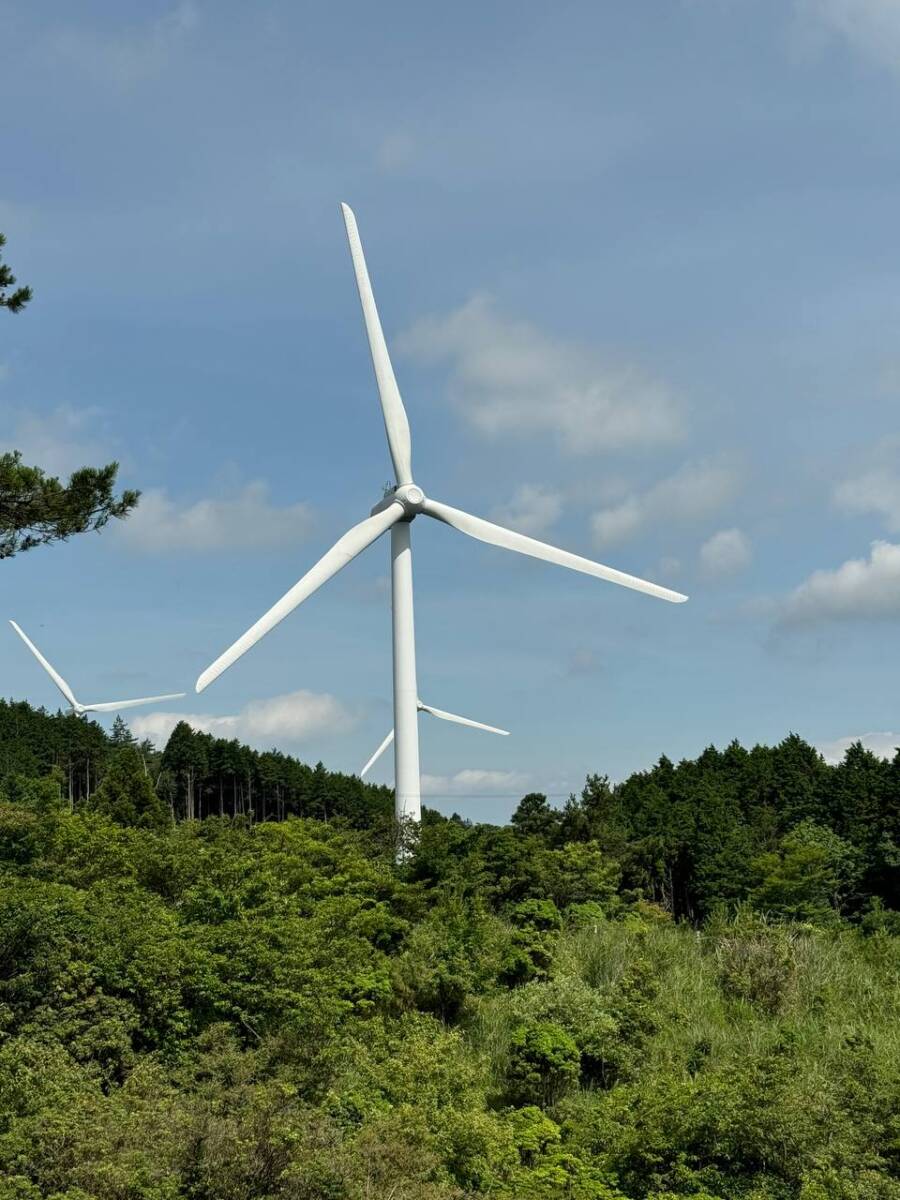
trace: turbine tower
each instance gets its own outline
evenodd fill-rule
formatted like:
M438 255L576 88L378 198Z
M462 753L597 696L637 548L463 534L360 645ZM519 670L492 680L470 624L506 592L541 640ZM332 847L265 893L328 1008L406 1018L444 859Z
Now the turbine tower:
M118 701L83 704L77 700L69 684L55 669L43 655L14 620L10 620L10 624L53 681L68 703L72 712L78 715L89 712L111 712L170 699L182 698L186 693L170 694Z
M395 813L399 822L419 821L421 810L417 711L423 710L467 724L468 720L428 709L419 702L416 678L412 562L410 535L412 522L421 514L436 519L475 539L599 578L673 603L683 602L687 596L507 529L428 497L413 479L410 429L377 311L355 217L348 205L341 205L373 363L396 484L372 510L370 516L351 528L289 591L200 675L195 686L199 693L341 569L388 530L391 534L395 795ZM378 753L389 744L390 734Z

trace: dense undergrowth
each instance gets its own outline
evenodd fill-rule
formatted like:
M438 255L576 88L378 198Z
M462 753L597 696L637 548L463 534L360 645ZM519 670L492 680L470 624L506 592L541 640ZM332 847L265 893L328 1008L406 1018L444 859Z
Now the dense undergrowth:
M882 829L877 870L854 842L802 813L780 829L776 802L769 845L733 862L747 871L740 895L691 891L694 920L676 912L671 872L641 876L648 849L622 829L613 791L594 779L562 815L533 796L522 802L511 827L470 826L430 814L413 857L395 868L389 826L299 817L254 823L249 815L172 823L133 744L111 748L98 791L70 810L63 774L7 776L0 812L0 1198L75 1200L445 1200L481 1196L529 1200L898 1200L900 1196L900 944L887 885L877 894L865 880L893 880Z

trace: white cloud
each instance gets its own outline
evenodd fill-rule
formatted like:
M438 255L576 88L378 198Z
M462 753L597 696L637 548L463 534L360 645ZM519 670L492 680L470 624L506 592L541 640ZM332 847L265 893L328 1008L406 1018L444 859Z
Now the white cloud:
M162 490L149 490L143 494L136 510L128 520L116 526L116 536L131 548L143 552L189 551L194 552L225 550L244 551L293 544L309 536L313 521L311 509L306 503L298 503L281 508L270 503L268 487L262 480L248 484L233 497L226 499L203 499L181 507Z
M515 492L509 504L495 509L492 515L494 520L518 531L533 535L539 535L546 531L556 523L563 511L563 498L560 493L542 485L522 484Z
M874 60L900 70L900 4L895 0L797 0L796 10L806 29L815 32L822 32L844 39L854 48Z
M892 760L900 743L900 733L886 732L871 732L863 734L847 736L818 744L818 748L827 762L834 764L842 760L848 748L856 742L861 742L864 747L882 759Z
M677 578L681 574L682 566L681 562L677 557L671 556L663 556L659 562L656 573L659 577L671 579Z
M749 540L743 532L736 528L718 531L704 543L700 550L700 562L703 572L710 577L722 577L736 574L748 567L752 557L752 549Z
M880 516L889 532L900 532L900 438L884 438L872 455L869 465L837 486L834 492L834 503L843 511L852 514L865 514L874 513Z
M221 716L191 713L156 712L132 718L129 723L132 732L139 738L148 737L158 745L164 745L176 724L184 720L194 729L225 738L235 738L259 747L268 748L275 744L303 742L314 737L344 732L355 724L354 718L335 697L329 694L299 690L294 692L248 703L238 714Z
M633 494L593 515L591 522L595 544L600 547L620 542L635 535L651 521L688 522L705 518L716 513L734 497L740 485L741 473L735 465L724 458L686 463L674 474L660 481L645 492Z
M529 775L520 772L470 768L461 770L450 776L422 774L421 785L423 795L442 797L448 796L519 795L529 785Z
M874 541L869 559L852 559L833 570L818 570L792 591L780 606L780 624L787 626L803 626L831 620L884 619L900 617L900 546L884 541Z
M198 10L190 0L185 0L153 21L141 27L116 31L90 30L81 27L59 30L51 39L51 49L56 55L74 64L93 80L105 80L117 86L130 86L161 72L198 24Z
M418 363L450 366L450 396L474 427L489 436L552 434L564 452L575 455L670 443L683 435L681 410L666 386L634 366L610 366L588 349L550 336L529 322L504 316L489 298L478 295L450 314L421 319L395 342L399 352Z
M61 406L51 412L44 414L33 412L7 412L3 421L10 432L0 438L0 450L21 450L24 464L39 466L51 475L67 475L76 469L87 465L98 466L114 457L97 427L100 410L96 408L75 409L68 406Z

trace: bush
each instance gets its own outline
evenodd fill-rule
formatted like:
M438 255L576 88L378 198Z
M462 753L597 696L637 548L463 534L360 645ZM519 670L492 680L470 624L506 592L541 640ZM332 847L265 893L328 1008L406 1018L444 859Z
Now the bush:
M548 1021L528 1025L522 1024L515 1029L510 1040L507 1075L509 1100L516 1105L538 1105L544 1108L552 1107L577 1083L580 1067L580 1054L575 1040L560 1026Z

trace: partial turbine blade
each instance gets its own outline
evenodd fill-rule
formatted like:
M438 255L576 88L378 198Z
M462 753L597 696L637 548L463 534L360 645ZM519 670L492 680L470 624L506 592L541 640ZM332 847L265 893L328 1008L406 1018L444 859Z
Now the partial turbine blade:
M168 694L142 698L131 699L122 701L87 704L82 707L84 712L111 712L168 700L183 698L185 693L176 694Z
M410 428L392 366L376 306L355 216L349 205L341 204L370 348L397 485L401 486L412 482Z
M419 710L444 720L471 727L503 736L509 736L509 731L441 710L425 704L419 701L418 706Z
M299 605L405 515L403 507L398 501L384 509L354 526L260 619L201 674L196 683L196 692L201 692L249 649Z
M54 682L59 690L72 707L77 709L79 705L69 685L65 680L46 659L14 620L10 620L10 624Z
M674 603L687 601L687 596L674 591L512 531L437 501L426 499L422 511L472 537L481 541L575 570Z
M360 778L363 778L370 769L392 743L394 738L394 731L393 727L374 753L360 771Z
M435 708L418 701L417 706L419 710L441 719L504 736L508 736L510 732L505 730ZM370 769L392 743L394 738L394 730L392 729L375 752L360 771L360 777L363 778Z

